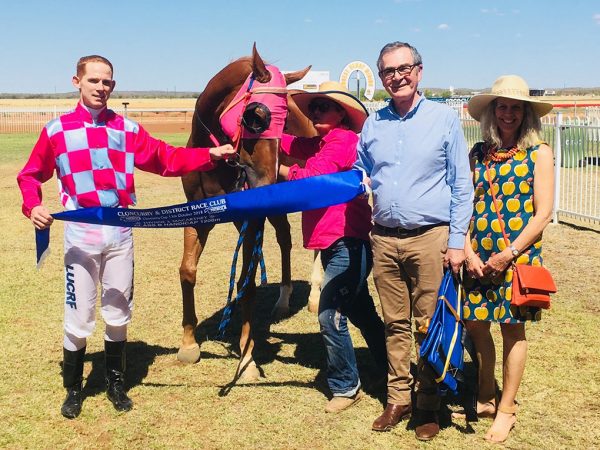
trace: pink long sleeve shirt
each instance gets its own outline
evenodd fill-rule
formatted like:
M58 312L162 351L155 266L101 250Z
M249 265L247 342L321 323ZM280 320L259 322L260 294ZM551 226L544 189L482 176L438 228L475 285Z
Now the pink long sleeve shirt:
M292 180L350 170L356 160L357 153L356 148L358 137L354 132L336 127L323 137L318 136L311 138L297 138L284 133L281 144L281 151L294 158L306 160L304 169L296 165L291 166L288 175L288 180ZM302 212L302 224L304 247L310 249L326 249L341 237L353 237L368 241L371 228L371 208L366 199L357 197L349 202L320 209L306 211Z
M209 170L215 167L206 148L177 148L152 137L137 123L123 117L108 109L103 109L95 120L87 109L79 103L75 110L49 122L44 128L25 166L18 175L17 179L23 198L22 212L29 218L33 207L42 204L41 184L50 179L56 169L58 179L61 202L69 210L93 206L124 207L136 204L134 180L134 167L164 176L179 176L194 170Z

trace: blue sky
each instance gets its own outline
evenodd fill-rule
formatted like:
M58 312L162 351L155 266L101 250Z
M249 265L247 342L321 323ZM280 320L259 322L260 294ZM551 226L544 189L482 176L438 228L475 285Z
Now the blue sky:
M74 91L70 80L79 56L96 53L108 57L114 64L118 90L157 90L200 91L211 77L231 60L250 54L253 41L263 57L283 70L297 70L311 64L314 70L329 71L332 79L337 79L346 64L355 60L365 61L374 70L379 51L385 43L398 40L412 43L420 52L425 63L421 87L466 87L476 89L489 87L498 75L512 73L522 75L532 88L588 87L600 86L600 0L574 0L557 2L526 0L367 0L360 2L349 0L253 0L190 1L180 0L104 0L99 2L19 0L2 3L0 92L54 93Z

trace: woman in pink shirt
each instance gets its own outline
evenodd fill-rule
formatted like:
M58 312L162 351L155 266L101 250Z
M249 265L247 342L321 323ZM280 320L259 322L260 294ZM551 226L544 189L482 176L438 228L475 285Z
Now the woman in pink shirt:
M381 372L387 372L387 361L383 323L376 311L368 289L367 279L372 267L372 256L369 240L369 233L371 229L371 208L366 198L356 198L349 202L321 209L302 212L302 225L305 248L321 251L321 260L325 272L319 303L319 323L327 354L327 381L333 397L327 404L325 410L334 413L342 411L357 402L363 396L352 342L347 325L347 319L359 328ZM294 99L301 111L312 121L319 135L312 138L301 138L285 135L282 140L282 152L294 158L305 161L305 165L280 166L279 176L287 180L292 180L350 170L356 160L356 147L360 130L368 114L366 108L339 83L330 81L320 85L318 93L303 92L294 95Z

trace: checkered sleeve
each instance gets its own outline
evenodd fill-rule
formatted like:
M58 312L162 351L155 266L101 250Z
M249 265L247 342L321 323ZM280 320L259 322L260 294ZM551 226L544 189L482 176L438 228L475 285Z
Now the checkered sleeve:
M135 166L142 170L158 174L162 176L181 176L192 171L205 171L213 169L215 166L211 160L208 148L193 148L175 147L153 137L139 125L138 132L133 136L134 144L134 158Z
M41 133L24 168L19 173L17 177L17 182L23 198L22 211L26 217L30 217L31 211L34 207L42 204L42 192L41 185L52 177L56 166L53 148L45 127Z

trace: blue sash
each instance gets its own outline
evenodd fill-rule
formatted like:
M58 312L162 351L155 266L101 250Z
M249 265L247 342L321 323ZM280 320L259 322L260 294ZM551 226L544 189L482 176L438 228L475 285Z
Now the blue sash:
M438 384L439 391L443 394L449 390L458 395L459 383L464 382L464 362L463 358L464 348L462 337L463 332L462 287L454 278L450 269L446 269L438 293L438 299L435 310L430 322L426 336L420 348L420 355L431 367L437 376L435 380Z
M240 221L327 207L347 202L364 193L366 189L362 183L363 172L356 170L313 177L271 185L234 193L176 205L147 209L137 209L98 207L80 209L52 214L53 219L78 222L126 227L157 228L169 228L195 226ZM41 231L36 230L36 245L38 266L49 245L49 229Z

